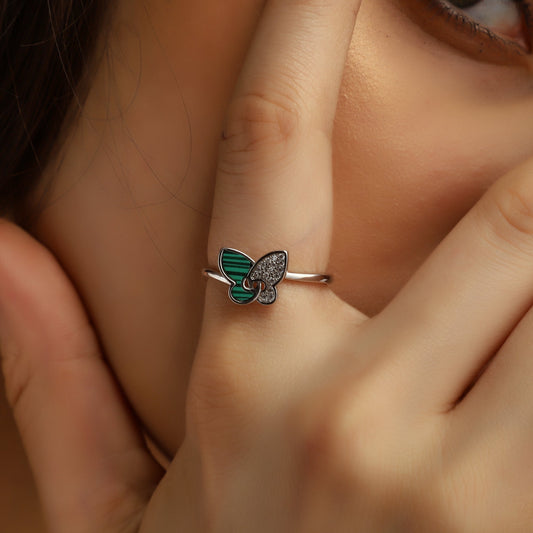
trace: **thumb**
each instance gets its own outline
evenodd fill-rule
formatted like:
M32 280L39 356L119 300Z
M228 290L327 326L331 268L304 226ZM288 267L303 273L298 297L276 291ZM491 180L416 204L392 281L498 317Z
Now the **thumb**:
M36 481L45 513L54 532L100 532L133 531L138 527L145 506L162 474L161 469L150 455L114 380L101 357L97 340L78 296L64 273L50 253L21 229L6 221L0 221L0 349L7 393Z

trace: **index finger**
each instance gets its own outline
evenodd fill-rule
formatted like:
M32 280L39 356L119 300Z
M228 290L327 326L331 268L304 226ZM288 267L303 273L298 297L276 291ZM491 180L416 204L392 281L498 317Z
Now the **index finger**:
M357 13L361 0L270 0L267 4L230 104L219 158L212 223L209 236L208 255L211 264L216 264L218 252L223 247L241 250L256 259L273 250L289 250L290 270L302 272L319 272L324 270L328 262L332 220L331 134L345 61Z

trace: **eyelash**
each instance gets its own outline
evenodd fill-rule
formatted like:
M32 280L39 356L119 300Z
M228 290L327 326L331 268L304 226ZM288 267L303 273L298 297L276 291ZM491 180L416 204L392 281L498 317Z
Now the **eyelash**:
M428 0L429 4L442 15L446 16L448 20L460 25L470 30L473 35L484 35L497 43L506 47L511 46L523 53L525 49L520 45L497 34L487 27L475 21L444 0ZM522 12L527 31L533 29L533 15L530 3L530 0L515 0L515 2ZM527 40L528 46L527 53L531 53L531 30L530 35Z

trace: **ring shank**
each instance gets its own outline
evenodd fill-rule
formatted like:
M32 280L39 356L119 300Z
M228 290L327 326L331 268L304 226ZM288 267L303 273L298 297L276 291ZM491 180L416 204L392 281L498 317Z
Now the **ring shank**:
M293 281L309 283L319 283L326 284L331 281L331 276L324 274L313 274L295 273L287 272L284 279L288 281ZM204 276L209 278L214 279L227 285L231 285L230 281L216 271L209 268L205 268L202 272Z
M295 281L311 283L321 283L326 284L331 281L331 276L324 274L314 274L296 273L286 272L285 280L291 281Z

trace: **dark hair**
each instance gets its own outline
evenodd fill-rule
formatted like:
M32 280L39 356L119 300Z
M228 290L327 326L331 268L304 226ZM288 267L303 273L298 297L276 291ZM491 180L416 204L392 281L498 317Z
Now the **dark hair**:
M32 209L28 201L40 174L56 147L62 126L84 97L82 84L89 71L105 14L108 9L111 0L0 0L0 158L0 216L8 216L21 223L28 219Z

